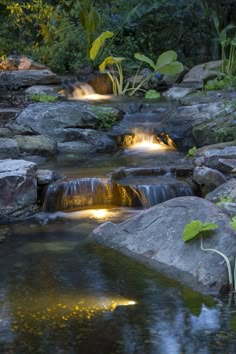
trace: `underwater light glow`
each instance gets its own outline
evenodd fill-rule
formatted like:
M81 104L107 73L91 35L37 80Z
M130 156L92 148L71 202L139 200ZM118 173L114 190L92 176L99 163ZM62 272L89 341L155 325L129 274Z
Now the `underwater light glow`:
M108 210L106 209L95 209L93 210L92 211L92 216L97 219L102 219L107 217L108 215Z
M150 151L161 150L174 149L174 144L170 137L166 134L165 137L167 141L167 143L165 143L153 133L143 132L137 129L134 130L133 144L128 148L133 150Z

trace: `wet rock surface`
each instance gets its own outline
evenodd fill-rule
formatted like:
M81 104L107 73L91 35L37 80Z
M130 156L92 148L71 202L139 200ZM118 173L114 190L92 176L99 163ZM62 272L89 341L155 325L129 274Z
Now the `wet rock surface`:
M232 260L235 256L236 239L234 231L230 228L229 224L230 218L210 202L201 198L193 197L179 197L155 206L120 224L116 225L109 222L102 225L95 229L89 237L109 247L113 248L149 264L154 268L158 269L160 263L172 268L171 275L175 277L177 273L183 281L186 272L196 279L201 284L212 289L220 289L222 285L227 283L227 272L226 267L221 258L212 252L207 253L200 250L200 241L196 239L189 243L185 244L182 239L182 234L185 224L194 219L199 219L204 222L209 221L217 223L219 227L211 237L204 239L204 246L208 248L215 248L221 250ZM183 276L179 275L180 270Z

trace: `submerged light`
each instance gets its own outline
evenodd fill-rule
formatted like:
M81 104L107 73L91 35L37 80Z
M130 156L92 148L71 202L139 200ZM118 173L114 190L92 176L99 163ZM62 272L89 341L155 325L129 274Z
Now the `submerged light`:
M161 150L174 149L174 144L171 138L166 134L165 133L165 138L166 142L164 142L154 134L152 133L140 131L139 129L135 129L134 132L133 143L129 148L133 150L153 151L157 150Z

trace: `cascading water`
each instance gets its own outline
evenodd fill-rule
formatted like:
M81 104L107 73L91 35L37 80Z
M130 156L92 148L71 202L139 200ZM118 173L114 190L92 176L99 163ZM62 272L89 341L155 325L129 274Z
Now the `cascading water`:
M44 204L44 211L51 211L71 209L77 207L81 207L95 205L108 205L112 203L113 194L112 193L112 185L110 179L100 178L81 178L83 179L74 180L60 183L52 185L48 188L45 199Z
M191 188L187 183L183 182L175 181L171 183L167 181L167 182L154 185L144 185L132 186L137 192L139 196L141 204L144 208L148 208L157 204L161 203L170 199L182 196L190 196L194 194Z
M174 176L170 176L167 173L165 176L145 177L146 183L143 182L143 177L140 181L140 177L135 177L130 179L118 181L112 181L108 178L85 178L54 184L49 187L45 199L44 206L44 210L49 212L94 206L118 206L139 207L141 206L147 208L175 197L182 196L188 196L193 194L191 187L186 182L177 180Z
M69 82L65 82L67 83L64 83L66 94L69 99L76 100L99 100L106 99L111 96L105 95L97 94L95 90L92 86L85 82L77 82L73 83Z

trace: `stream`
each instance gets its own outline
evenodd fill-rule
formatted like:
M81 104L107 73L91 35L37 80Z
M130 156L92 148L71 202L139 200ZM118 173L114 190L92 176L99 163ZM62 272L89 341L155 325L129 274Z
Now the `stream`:
M57 354L186 354L235 353L236 343L236 306L232 299L224 299L200 294L112 250L96 244L88 239L89 233L98 225L107 221L120 222L139 213L142 207L132 207L103 204L100 208L92 206L74 209L43 212L23 222L10 225L11 234L0 246L0 354L26 354L30 353ZM69 179L78 179L92 177L104 178L114 171L122 167L157 166L167 161L172 162L184 157L175 151L157 151L151 152L128 150L112 155L99 155L78 162L75 156L62 156L57 160L45 164L43 168L52 168L62 173Z

